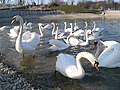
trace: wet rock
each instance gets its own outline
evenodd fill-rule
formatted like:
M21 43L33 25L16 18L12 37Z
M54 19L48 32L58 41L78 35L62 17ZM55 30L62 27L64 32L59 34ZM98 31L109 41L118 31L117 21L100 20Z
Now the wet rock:
M34 87L30 85L32 84L29 84L25 78L16 71L11 69L10 66L8 69L7 65L6 65L2 62L0 62L0 90L34 90Z

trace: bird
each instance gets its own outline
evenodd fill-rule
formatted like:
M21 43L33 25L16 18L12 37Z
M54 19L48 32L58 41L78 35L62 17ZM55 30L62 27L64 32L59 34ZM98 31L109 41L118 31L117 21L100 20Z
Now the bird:
M26 54L33 55L34 57L35 53L35 50L37 47L40 41L40 37L39 34L38 34L35 32L31 33L31 37L30 38L26 40L22 40L23 28L23 18L21 16L17 15L13 17L12 20L11 24L16 22L17 21L21 22L20 23L19 27L20 27L18 36L16 40L15 47L16 51L22 54L23 54L23 58L25 53Z
M2 26L1 28L0 26L0 31L3 31L10 28L9 26Z
M19 29L19 26L13 26L15 27L11 28L9 33L6 34L8 34L10 38L15 39L17 38Z
M100 67L104 67L111 68L120 67L120 54L119 56L120 50L120 43L116 41L104 41L104 42L100 40L98 40L96 54L95 52L95 57L98 58L99 66Z
M93 29L89 29L87 30L91 30L91 35L87 36L90 37L87 39L91 40L94 40L102 38L102 36L100 36L100 34L103 30L105 28L96 28L96 22L94 20L93 25Z
M63 41L55 39L51 39L50 41L49 39L49 44L53 46L48 47L50 48L47 48L51 51L59 51L64 50L70 47L68 46L70 45L65 44Z
M85 73L85 72L82 66L80 61L82 57L83 58L86 58L86 60L90 61L90 62L98 71L99 69L98 70L98 66L99 62L98 64L97 60L94 55L88 52L81 52L77 54L76 59L75 58L73 55L60 53L57 57L56 66L56 68L55 75L57 71L59 72L66 77L74 79L82 79L84 77Z
M81 40L80 38L79 40L79 37L72 35L68 36L67 39L63 39L64 41L72 46L76 46L77 45L81 46L85 46L89 45L88 35L89 31L87 31L86 29L85 34L86 41Z

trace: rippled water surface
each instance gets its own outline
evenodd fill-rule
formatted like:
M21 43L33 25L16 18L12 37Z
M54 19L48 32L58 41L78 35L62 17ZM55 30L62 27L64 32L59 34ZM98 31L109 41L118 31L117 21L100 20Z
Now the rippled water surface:
M53 90L54 89L59 90L57 89L68 90L114 90L119 90L120 88L120 68L109 69L107 68L100 68L100 70L99 72L92 68L90 64L87 60L82 59L82 64L87 74L83 78L79 80L75 80L67 78L58 73L54 76L55 67L56 57L60 52L55 52L51 53L49 51L47 48L49 47L48 42L52 37L51 36L51 28L50 30L46 30L43 32L45 37L41 38L41 42L37 49L35 53L35 57L34 59L30 56L28 56L24 58L22 58L22 55L18 53L15 49L15 42L11 42L10 39L7 34L9 32L9 28L8 30L2 31L0 31L0 53L6 54L5 55L5 62L11 65L12 66L16 67L17 70L24 74L27 80L37 89L39 88L49 90L49 89ZM113 20L91 19L87 19L83 20L77 20L79 27L83 28L84 26L84 22L87 21L88 23L88 28L91 28L91 30L93 26L92 22L95 21L97 25L97 27L102 28L104 28L104 31L100 34L103 36L102 40L115 40L119 42L120 42L120 20ZM76 54L82 51L87 51L92 53L95 54L95 50L91 50L92 46L93 46L91 42L91 45L85 49L86 48L76 47L71 47L68 49L64 51L61 51L61 52L66 53L72 54L72 55L76 56ZM33 22L35 26L35 27L32 31L39 33L37 24L40 22L47 23L49 23L53 21L58 23L60 26L60 28L63 28L63 22L66 20L52 20L46 21L48 20L32 19L30 18L26 20L32 22ZM9 25L12 29L13 25L10 24L10 19L2 19L4 20L0 21L0 26L7 25ZM74 22L71 20L67 20L67 22Z

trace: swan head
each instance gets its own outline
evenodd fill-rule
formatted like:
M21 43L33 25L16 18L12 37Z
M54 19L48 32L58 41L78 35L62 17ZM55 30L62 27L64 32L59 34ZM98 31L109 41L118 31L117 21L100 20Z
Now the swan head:
M83 28L87 28L88 27L88 23L86 21L85 23L85 27Z
M42 23L38 23L38 26L43 27L46 25Z
M11 24L12 24L18 21L21 23L19 24L23 24L23 20L21 16L17 15L13 17L12 20Z
M99 71L98 65L100 64L96 61L95 60L94 67Z

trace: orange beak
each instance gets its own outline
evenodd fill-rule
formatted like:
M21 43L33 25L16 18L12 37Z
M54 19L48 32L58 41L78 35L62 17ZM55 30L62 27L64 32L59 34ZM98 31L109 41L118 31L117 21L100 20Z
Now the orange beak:
M15 23L16 22L16 18L12 18L11 24Z

